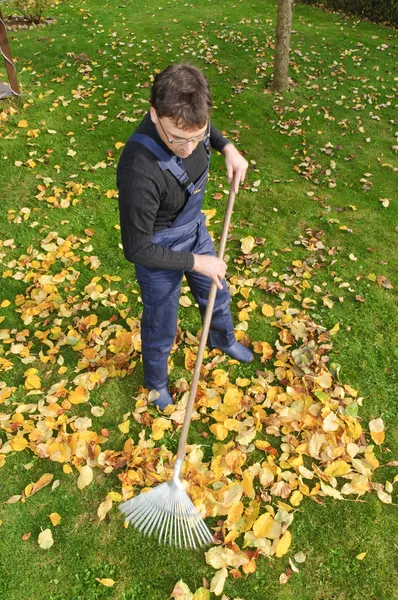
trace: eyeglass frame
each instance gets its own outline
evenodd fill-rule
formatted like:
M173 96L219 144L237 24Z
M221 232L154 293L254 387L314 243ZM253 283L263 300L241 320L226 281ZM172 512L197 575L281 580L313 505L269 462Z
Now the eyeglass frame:
M206 129L206 133L204 134L200 137L195 137L188 139L181 140L169 139L168 134L161 123L159 115L157 113L158 121L162 130L165 135L168 142L168 143L178 145L183 145L187 143L193 143L202 141L206 141L210 136L210 119L208 119L207 127Z

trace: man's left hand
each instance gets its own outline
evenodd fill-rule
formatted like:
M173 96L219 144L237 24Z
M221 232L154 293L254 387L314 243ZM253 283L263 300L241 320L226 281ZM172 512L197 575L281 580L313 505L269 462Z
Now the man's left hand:
M228 182L229 184L233 183L235 193L238 193L239 189L239 185L244 182L246 173L248 167L248 163L246 160L232 143L228 143L223 150L226 165Z

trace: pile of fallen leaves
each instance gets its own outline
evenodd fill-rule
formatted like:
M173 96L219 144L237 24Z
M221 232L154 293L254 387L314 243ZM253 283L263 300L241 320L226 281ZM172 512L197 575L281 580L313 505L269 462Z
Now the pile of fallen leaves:
M323 262L321 238L313 233L301 241L310 253L307 261L294 261L291 272L278 281L269 281L271 261L252 251L264 241L251 238L240 239L242 254L236 263L244 266L229 281L231 292L239 309L236 336L244 343L250 342L247 332L250 314L258 310L279 330L274 348L264 340L251 340L252 346L264 368L255 370L250 377L231 380L228 367L237 363L214 349L205 356L192 425L203 435L205 448L198 444L189 445L182 475L189 494L204 518L211 517L216 545L205 554L207 563L216 569L209 590L220 596L227 576L238 577L255 572L259 557L284 556L291 546L290 525L299 506L306 497L321 504L327 496L341 500L375 491L382 502L391 503L393 483L373 483L373 473L380 465L373 449L384 442L384 423L379 417L364 425L357 412L363 401L354 388L339 381L339 365L328 362L338 324L330 330L316 323L308 312L308 298L303 298L312 269ZM140 388L133 411L125 414L118 430L128 436L121 452L105 448L109 433L106 429L96 432L95 419L103 415L108 405L92 405L90 392L111 377L123 377L131 372L140 356L140 319L128 317L129 298L113 286L121 278L107 275L94 276L85 287L76 285L82 270L97 270L101 262L92 253L92 230L86 229L86 237L72 236L63 239L57 232L49 232L36 249L32 245L19 257L11 255L16 249L13 239L1 241L2 278L11 278L26 285L24 293L17 294L13 304L22 321L23 329L1 329L0 369L7 379L20 380L19 386L0 381L0 431L6 439L0 438L0 467L8 455L28 448L37 456L62 463L65 474L79 470L78 487L82 490L93 481L95 467L106 473L117 470L122 490L109 492L97 511L102 521L114 505L172 477L174 458L166 443L182 425L190 386L184 378L174 382L175 404L166 408L162 417L154 410L147 390ZM198 338L189 332L179 332L174 350L184 349L186 369L192 371L198 348ZM23 502L54 479L49 472L7 502ZM306 558L301 551L289 559L290 567L280 576L283 584ZM276 303L259 305L249 298L255 289L275 295ZM49 549L53 542L49 528L40 534L39 545ZM136 442L129 434L132 419L142 427ZM72 414L76 404L91 406L84 417ZM73 370L65 364L65 351L74 352ZM193 596L188 589L186 598L208 598L208 589ZM112 315L101 322L97 313L109 309ZM293 291L292 302L302 301L299 308L285 298ZM1 307L7 308L11 301L3 301ZM60 515L53 514L55 527ZM211 456L204 456L210 446Z

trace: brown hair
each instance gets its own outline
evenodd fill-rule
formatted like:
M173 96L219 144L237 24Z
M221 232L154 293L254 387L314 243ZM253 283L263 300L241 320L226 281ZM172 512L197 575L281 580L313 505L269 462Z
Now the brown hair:
M194 66L186 64L174 64L169 66L156 76L152 85L150 102L159 117L169 117L177 126L189 129L194 127L199 128L204 127L210 115L212 107L210 89L206 77Z

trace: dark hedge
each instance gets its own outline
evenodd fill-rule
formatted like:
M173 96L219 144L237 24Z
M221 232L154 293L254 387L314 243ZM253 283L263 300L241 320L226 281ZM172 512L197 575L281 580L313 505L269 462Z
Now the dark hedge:
M309 0L297 0L300 2L309 5L315 5L319 7L336 11L341 11L350 15L355 15L363 19L368 19L377 22L398 26L398 0Z

